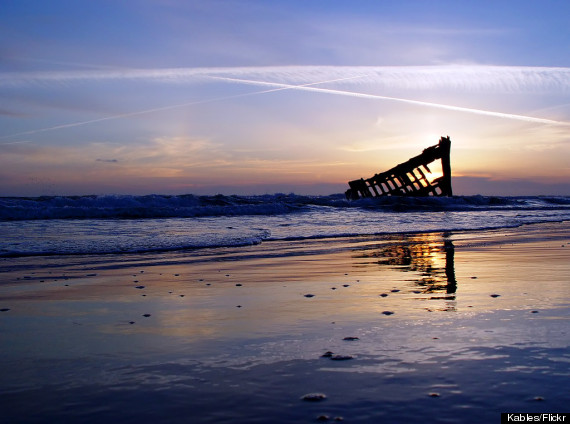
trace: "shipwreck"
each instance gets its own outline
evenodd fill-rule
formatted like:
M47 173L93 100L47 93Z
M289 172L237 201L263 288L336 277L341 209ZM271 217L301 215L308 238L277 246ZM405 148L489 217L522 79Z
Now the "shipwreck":
M348 183L350 188L345 193L348 200L355 200L362 198L384 196L452 196L450 155L451 141L449 137L441 137L438 144L427 148L419 155L386 171L367 179L362 178ZM430 180L426 174L432 174L428 165L439 159L441 160L441 170L443 175Z

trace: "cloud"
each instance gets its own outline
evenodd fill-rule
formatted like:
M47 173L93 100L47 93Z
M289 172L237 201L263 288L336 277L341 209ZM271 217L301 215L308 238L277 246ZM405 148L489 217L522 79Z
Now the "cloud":
M456 93L461 91L486 93L509 92L517 93L526 92L561 94L570 91L570 68L550 67L524 67L465 65L448 65L444 66L363 67L355 66L303 66L203 68L135 69L53 72L9 73L0 74L0 87L10 87L15 88L23 86L65 84L97 84L106 81L124 80L134 82L169 84L192 84L222 81L271 87L266 90L181 103L112 115L99 118L36 129L0 136L3 139L118 119L195 105L284 90L301 90L371 99L393 101L415 105L545 124L568 125L567 122L477 108L463 107L435 102L427 102L412 98L422 91L446 89ZM378 91L410 90L413 94L406 97L381 95L359 91L331 89L320 86L325 84L329 87L339 85L365 85L367 89L373 87Z
M570 68L560 67L535 67L468 65L443 65L439 66L298 66L263 67L196 68L171 68L41 72L7 73L0 74L0 86L13 87L32 85L83 83L110 80L125 80L164 83L203 83L211 77L223 77L262 80L266 82L279 82L285 84L305 84L323 81L347 79L342 84L370 84L382 88L424 90L448 89L468 91L517 92L549 92L570 91Z
M80 178L72 175L79 174L92 180L96 178L101 180L131 176L160 178L185 177L193 181L224 180L231 179L228 175L240 176L238 181L264 173L265 178L280 178L284 175L290 176L296 174L311 175L314 169L334 171L343 161L324 161L320 158L306 158L284 159L276 151L267 156L265 151L241 151L207 139L184 137L171 137L163 136L135 144L123 145L111 143L89 143L73 146L49 146L26 144L6 146L0 159L0 168L16 173L22 169L66 176L66 178ZM101 168L102 164L114 164L114 166Z
M499 179L482 176L454 176L453 183L454 193L465 195L474 195L483 193L487 195L503 195L507 194L511 196L545 195L561 195L566 196L570 195L570 185L568 182L544 181L534 181L532 180L507 178Z
M208 164L212 156L220 157L224 154L221 146L208 140L188 137L159 137L134 144L119 144L104 142L93 142L72 146L50 146L31 144L15 144L5 146L2 159L6 162L4 166L10 166L11 163L26 164L33 167L46 165L74 169L84 169L97 166L92 162L107 163L120 163L120 169L139 168L144 172L141 166L146 166L150 163L159 167L169 167L175 169L187 168L201 164Z
M17 112L10 110L0 108L0 116L9 117L13 118L16 117L16 118L20 117L24 117L27 115L26 114L19 112Z
M56 130L81 126L91 124L131 117L157 112L165 111L204 104L240 98L249 96L262 94L289 89L288 86L268 89L258 91L210 98L205 100L198 100L189 102L172 104L165 106L111 115L99 118L62 124L49 127L39 128L12 134L0 135L0 140L25 135L31 135ZM28 143L32 141L18 141L1 143L0 146L13 144Z

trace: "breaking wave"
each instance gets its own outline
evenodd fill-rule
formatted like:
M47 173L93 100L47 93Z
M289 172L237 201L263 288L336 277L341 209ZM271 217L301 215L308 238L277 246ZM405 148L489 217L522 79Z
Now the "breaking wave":
M278 194L250 196L227 195L203 196L188 195L147 195L143 196L121 195L57 196L47 196L30 198L18 197L0 197L0 221L65 219L132 219L155 218L180 218L259 215L275 215L306 211L313 207L346 208L358 208L371 210L399 212L438 211L464 211L504 209L570 209L570 197L558 196L542 197L456 196L451 198L439 197L384 197L363 199L348 202L342 194L323 196L306 196L291 194Z

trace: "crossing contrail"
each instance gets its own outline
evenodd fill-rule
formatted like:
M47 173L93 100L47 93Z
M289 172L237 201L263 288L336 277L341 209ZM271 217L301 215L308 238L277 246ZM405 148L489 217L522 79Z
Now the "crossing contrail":
M522 115L505 113L443 104L409 99L369 94L357 92L315 87L309 85L293 85L281 83L261 81L228 77L212 76L209 78L254 85L268 86L332 94L378 100L386 100L441 109L475 114L516 120L551 125L559 125L570 126L570 122L559 121Z
M498 93L539 92L561 93L570 91L570 68L555 67L500 66L478 65L455 65L416 66L292 66L234 67L174 68L157 68L137 69L90 65L99 68L90 70L27 72L0 72L0 87L16 88L29 86L36 87L48 87L53 84L62 85L120 80L137 82L169 84L187 84L198 83L211 76L228 77L265 81L270 80L294 85L303 84L307 81L319 81L358 76L353 82L357 84L373 84L383 88L429 90L443 89L457 91Z
M0 140L15 137L29 135L61 129L75 127L100 122L119 119L129 117L190 106L198 105L256 95L297 88L309 87L315 85L348 80L363 77L361 76L353 76L324 81L309 83L301 85L291 85L285 84L281 86L265 90L220 97L198 101L184 103L126 113L89 120L58 125L50 127L26 131L8 135L0 136ZM20 141L1 143L0 145L7 145L29 143L32 141Z
M298 85L221 76L215 72L213 76L203 72L200 76L212 79L274 88L265 90L184 103L120 114L105 117L59 125L0 136L0 140L74 127L146 114L180 108L256 95L286 90L299 90L347 96L368 99L393 101L420 106L495 117L550 125L570 126L570 122L554 120L529 116L456 106L410 99L326 88L313 86L322 84L359 79L366 79L370 75L361 73L357 75ZM32 141L15 141L0 144L5 145L28 143Z

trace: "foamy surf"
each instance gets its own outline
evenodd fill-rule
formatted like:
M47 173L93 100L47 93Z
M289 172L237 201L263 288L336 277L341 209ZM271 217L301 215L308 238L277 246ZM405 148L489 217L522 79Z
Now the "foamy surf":
M108 254L151 252L254 245L269 240L296 240L386 234L474 230L515 227L526 224L570 220L570 197L507 197L461 196L450 198L431 197L423 198L388 197L348 201L341 195L319 196L303 196L292 194L275 194L260 196L200 196L188 195L170 196L160 195L138 196L81 196L25 198L0 198L0 257L47 255Z

